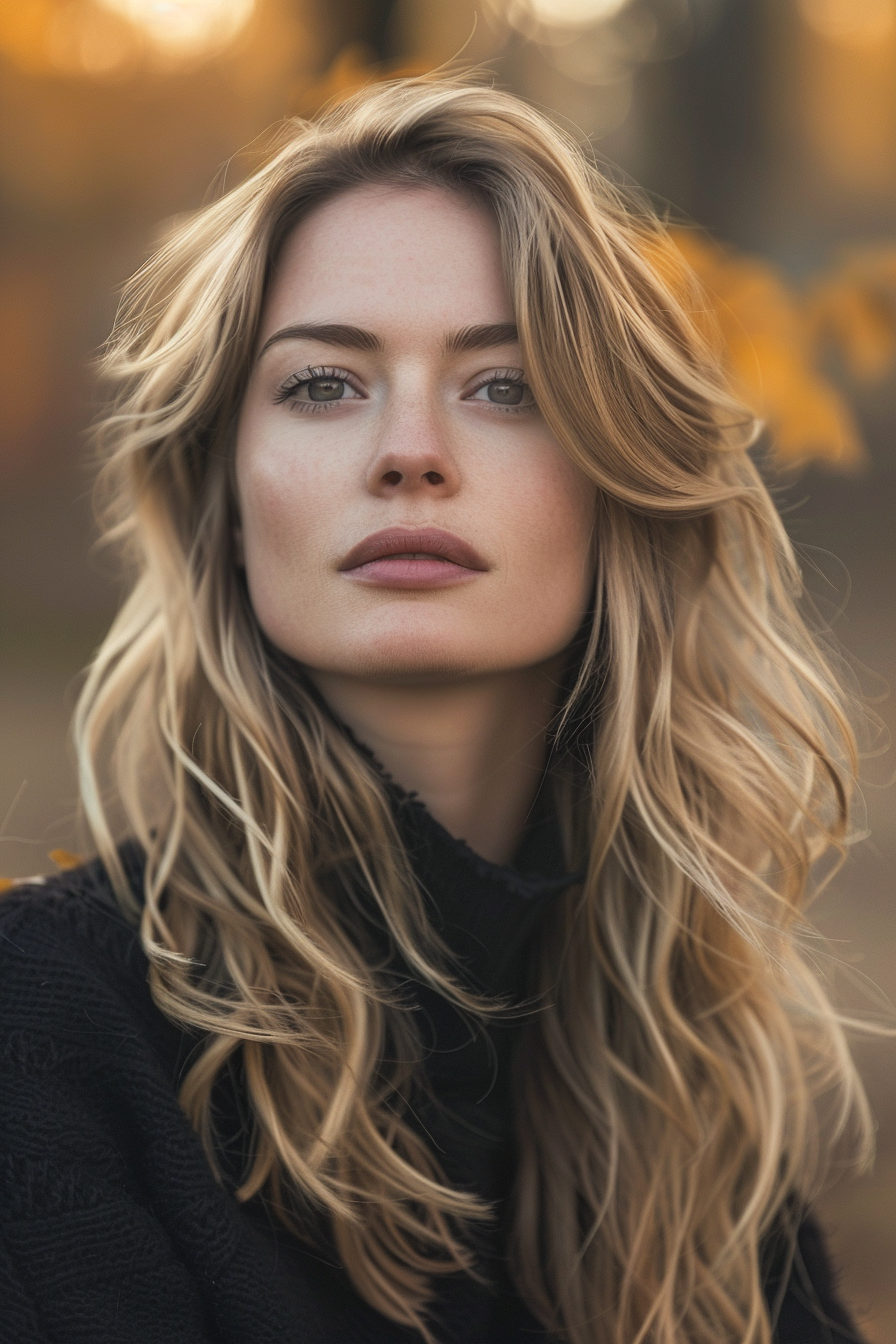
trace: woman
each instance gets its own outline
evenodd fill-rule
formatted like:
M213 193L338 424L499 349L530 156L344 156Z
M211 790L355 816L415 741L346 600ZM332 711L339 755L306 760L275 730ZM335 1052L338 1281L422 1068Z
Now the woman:
M134 567L133 589L91 668L75 718L83 802L99 858L70 875L15 890L2 907L6 1050L4 1272L15 1340L525 1341L697 1344L856 1340L808 1209L837 1144L868 1147L865 1105L833 1011L800 949L801 914L815 860L844 843L854 748L836 687L797 609L798 573L780 521L747 453L754 432L656 260L666 255L660 227L621 201L575 146L520 101L462 80L379 85L290 135L267 167L178 228L133 282L106 359L120 392L103 428L111 533Z

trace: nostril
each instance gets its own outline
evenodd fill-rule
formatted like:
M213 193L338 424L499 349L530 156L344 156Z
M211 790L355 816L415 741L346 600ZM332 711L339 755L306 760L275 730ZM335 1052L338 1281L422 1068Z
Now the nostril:
M444 478L440 473L433 471L424 473L423 479L433 485L440 485L444 483Z
M398 485L402 479L402 473L396 470L392 470L386 473L385 473L382 479L385 484L392 485Z

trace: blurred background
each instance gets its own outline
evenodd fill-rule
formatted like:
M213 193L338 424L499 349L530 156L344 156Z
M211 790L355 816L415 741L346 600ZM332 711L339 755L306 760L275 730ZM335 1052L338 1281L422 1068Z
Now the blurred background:
M896 811L883 744L895 711L885 692L896 670L896 444L896 0L4 0L0 6L0 819L0 876L45 871L77 846L67 724L78 674L109 620L119 592L111 563L91 557L92 527L84 434L99 401L91 364L115 314L116 288L147 256L162 220L190 210L252 170L270 127L286 116L305 115L369 80L432 69L450 61L485 64L499 84L527 97L591 143L614 177L639 184L672 225L674 240L705 280L734 386L766 420L778 494L818 607L852 660L855 678L882 722L869 737L865 795L869 833L816 907L816 921L839 962L846 1000L884 1019L896 997ZM896 1042L871 1041L856 1047L881 1128L875 1172L839 1183L822 1206L850 1298L873 1342L896 1341Z

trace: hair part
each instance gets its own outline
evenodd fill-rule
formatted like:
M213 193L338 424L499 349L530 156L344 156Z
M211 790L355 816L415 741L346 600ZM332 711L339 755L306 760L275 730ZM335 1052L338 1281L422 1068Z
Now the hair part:
M572 691L560 714L552 770L573 855L588 873L559 903L545 932L536 988L545 1006L529 1018L516 1081L519 1168L513 1195L511 1274L538 1319L572 1344L770 1344L759 1257L762 1238L818 1192L835 1144L851 1131L856 1153L868 1152L868 1114L836 1013L800 946L813 865L845 844L856 750L838 686L798 609L801 581L787 536L748 453L755 425L728 394L715 357L656 258L667 254L660 225L621 196L569 138L520 100L462 78L377 84L311 122L289 122L283 145L264 168L176 229L129 285L104 363L119 392L100 430L108 533L134 566L134 585L90 670L75 719L85 817L123 903L134 909L115 843L126 832L147 852L140 930L156 1004L207 1041L184 1081L180 1099L216 1165L211 1089L225 1064L239 1057L256 1132L239 1199L264 1189L285 1220L305 1234L324 1215L354 1286L378 1311L432 1339L426 1312L434 1274L476 1271L464 1229L489 1209L449 1183L404 1116L418 1053L410 1014L366 959L346 917L362 886L413 973L474 1015L495 1010L463 987L430 926L379 780L290 666L264 643L234 557L233 427L253 358L263 297L282 243L304 214L336 193L369 183L425 184L473 195L494 213L529 380L547 425L599 492L593 625Z

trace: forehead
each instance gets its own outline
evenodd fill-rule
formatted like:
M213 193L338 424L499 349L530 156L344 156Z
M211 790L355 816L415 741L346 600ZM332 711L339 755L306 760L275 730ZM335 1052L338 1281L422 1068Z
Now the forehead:
M497 224L486 206L443 188L382 184L351 188L323 203L298 224L286 240L273 275L265 307L263 334L292 321L349 322L376 330L398 323L443 328L513 320L513 314L503 275Z

